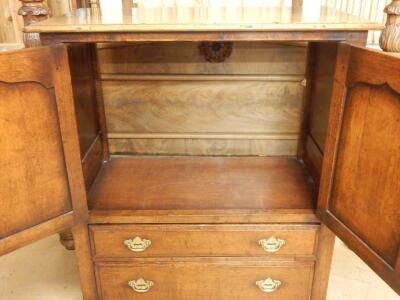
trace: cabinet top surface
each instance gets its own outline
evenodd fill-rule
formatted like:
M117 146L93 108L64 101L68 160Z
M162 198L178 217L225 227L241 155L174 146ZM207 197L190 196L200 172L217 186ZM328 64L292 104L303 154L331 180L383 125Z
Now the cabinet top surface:
M64 16L50 18L44 21L25 27L25 32L55 33L60 32L146 32L201 31L294 31L362 31L383 29L382 25L334 9L317 5L307 0L303 6L283 6L249 5L243 6L239 5L221 6L187 5L163 5L138 4L131 1L113 1L112 6L92 9L79 9Z

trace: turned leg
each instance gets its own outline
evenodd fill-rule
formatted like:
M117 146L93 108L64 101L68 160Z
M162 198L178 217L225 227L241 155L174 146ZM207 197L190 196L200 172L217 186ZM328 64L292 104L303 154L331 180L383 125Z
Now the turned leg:
M59 239L61 244L68 250L75 250L75 248L73 236L71 230L67 230L60 233L59 234Z

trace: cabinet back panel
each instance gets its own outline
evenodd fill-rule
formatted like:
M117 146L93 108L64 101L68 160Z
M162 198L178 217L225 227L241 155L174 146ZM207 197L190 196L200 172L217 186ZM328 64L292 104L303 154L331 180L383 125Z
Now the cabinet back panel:
M196 155L295 155L297 150L303 111L303 87L300 83L304 77L306 47L265 43L234 43L232 55L221 63L208 63L200 52L198 43L149 43L151 44L100 45L98 49L99 65L107 124L110 153Z
M305 63L306 51L305 47L297 46L293 46L263 42L237 42L233 43L233 50L231 56L221 63L211 63L205 60L204 56L200 54L199 47L200 43L175 42L173 43L153 43L131 44L107 44L99 45L99 67L101 73L148 74L242 74L265 75L269 74L278 75L302 75L305 71Z
M141 154L145 155L149 154L170 155L217 155L222 156L226 155L251 156L294 156L297 150L298 140L271 140L261 139L257 140L247 139L211 139L199 138L195 139L189 138L133 138L129 139L109 139L109 148L111 153L118 153L122 154L127 153Z

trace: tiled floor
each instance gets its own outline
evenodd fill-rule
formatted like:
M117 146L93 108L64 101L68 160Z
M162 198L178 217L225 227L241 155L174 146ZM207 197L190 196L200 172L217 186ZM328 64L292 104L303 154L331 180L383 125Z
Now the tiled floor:
M78 276L73 252L67 251L59 244L57 236L52 236L0 258L0 300L81 300ZM353 253L346 248L341 242L337 240L335 251L327 300L399 300L400 298Z

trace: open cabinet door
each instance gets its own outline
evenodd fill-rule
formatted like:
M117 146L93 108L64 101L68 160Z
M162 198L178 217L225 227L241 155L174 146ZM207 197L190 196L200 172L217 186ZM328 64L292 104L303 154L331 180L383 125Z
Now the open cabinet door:
M66 48L61 45L46 47L0 53L0 255L8 252L41 238L68 228L87 218L87 203L81 166L71 82Z
M341 44L339 46L332 98L328 131L318 204L318 214L322 221L398 293L400 293L400 58L380 52Z

